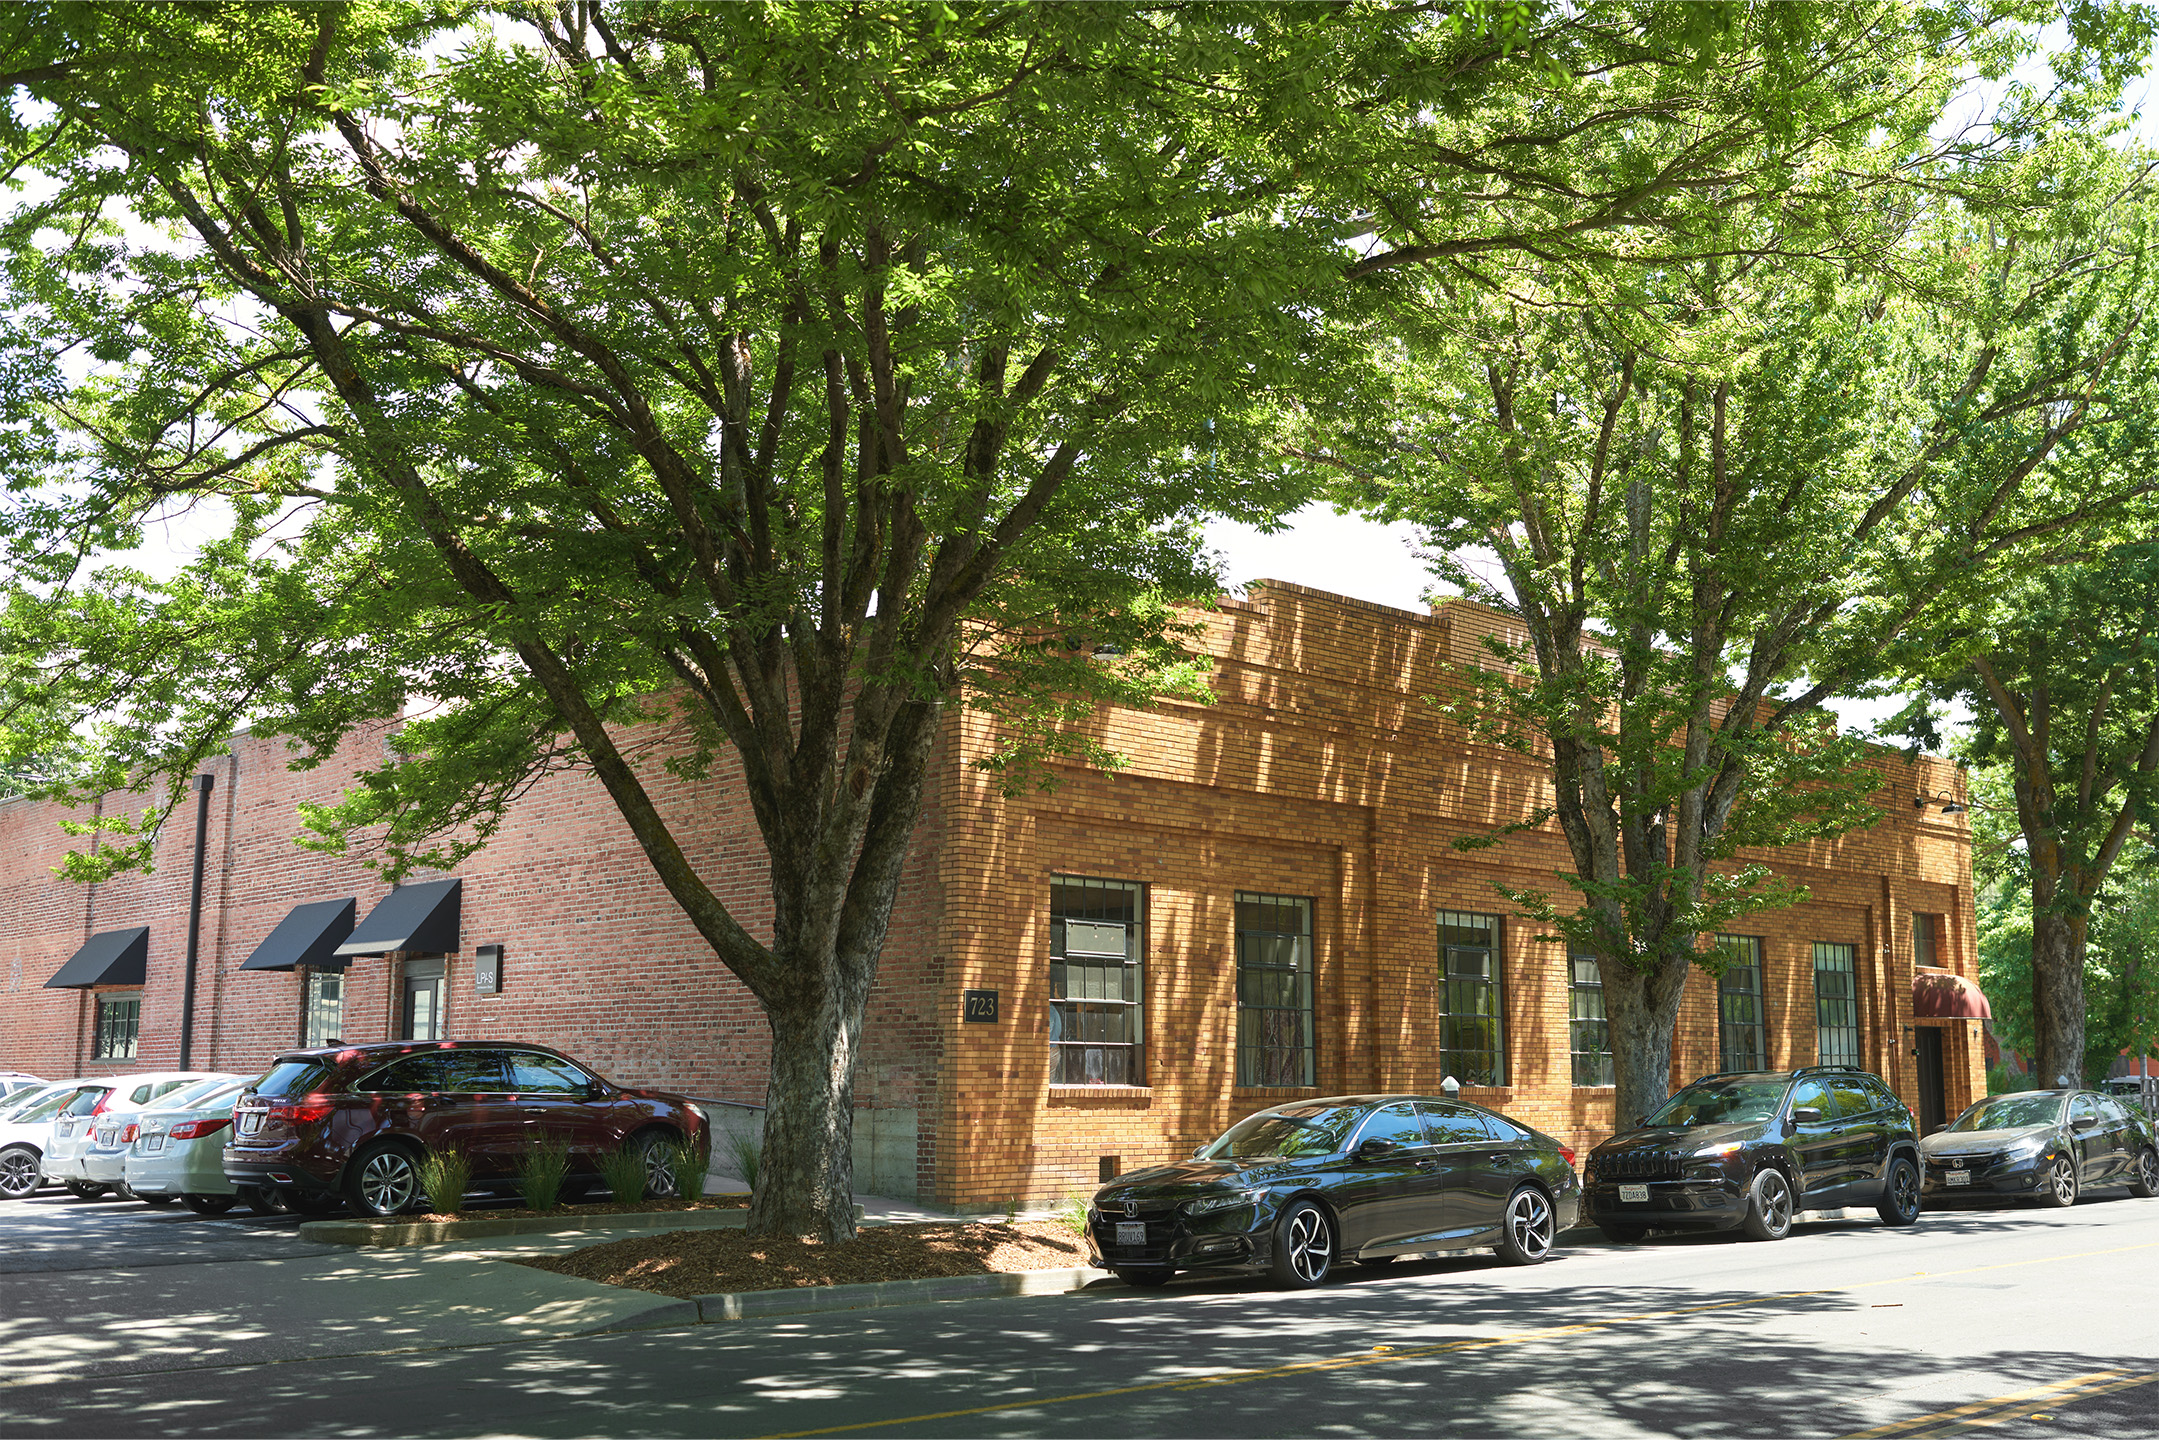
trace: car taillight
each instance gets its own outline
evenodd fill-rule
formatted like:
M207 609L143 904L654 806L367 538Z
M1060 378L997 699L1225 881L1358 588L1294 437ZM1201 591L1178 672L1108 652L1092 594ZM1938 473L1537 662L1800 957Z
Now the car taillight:
M311 1099L302 1101L271 1104L267 1111L267 1118L281 1120L295 1125L311 1123L327 1118L333 1112L334 1106L326 1100Z
M1574 1166L1576 1162L1576 1152L1573 1147L1561 1143L1558 1147L1563 1158L1570 1167Z
M185 1122L174 1126L169 1133L171 1138L177 1140L193 1140L207 1137L231 1124L230 1117Z
M118 1138L118 1144L131 1144L136 1139L139 1129L137 1124L131 1123L126 1125Z

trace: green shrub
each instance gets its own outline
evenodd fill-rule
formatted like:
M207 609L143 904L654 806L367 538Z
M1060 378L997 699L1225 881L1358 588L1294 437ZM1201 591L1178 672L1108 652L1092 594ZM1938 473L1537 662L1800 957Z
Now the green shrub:
M570 1167L569 1148L559 1140L549 1139L532 1144L520 1157L517 1168L517 1186L528 1207L536 1211L554 1208L558 1204Z
M728 1130L725 1134L726 1152L733 1162L738 1176L753 1192L756 1188L761 1159L761 1139L745 1133Z
M419 1178L432 1212L440 1214L455 1214L461 1209L463 1196L470 1187L473 1167L469 1158L462 1153L451 1151L435 1151L425 1156L418 1167Z
M632 1205L645 1197L647 1179L643 1154L639 1149L626 1147L598 1158L597 1167L600 1175L616 1201Z
M1078 1235L1084 1237L1087 1231L1088 1200L1082 1197L1074 1196L1065 1200L1055 1211L1055 1219Z
M706 1148L687 1141L682 1141L663 1147L662 1156L673 1183L673 1193L677 1198L695 1201L703 1196L705 1178L709 1168L709 1153Z

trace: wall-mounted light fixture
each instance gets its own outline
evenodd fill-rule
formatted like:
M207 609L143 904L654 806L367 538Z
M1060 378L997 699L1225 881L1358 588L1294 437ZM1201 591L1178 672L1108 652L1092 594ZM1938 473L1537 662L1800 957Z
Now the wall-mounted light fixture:
M1969 806L1956 800L1946 792L1937 792L1931 795L1923 793L1916 795L1913 802L1915 807L1923 811L1931 804L1938 804L1941 815L1952 815L1966 812Z

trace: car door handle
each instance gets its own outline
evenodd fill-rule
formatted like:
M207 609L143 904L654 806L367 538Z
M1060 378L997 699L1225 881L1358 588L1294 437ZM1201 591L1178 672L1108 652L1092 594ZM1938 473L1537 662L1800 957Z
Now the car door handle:
M1416 1160L1415 1165L1421 1170L1437 1170L1441 1168L1441 1163L1437 1159L1429 1158Z

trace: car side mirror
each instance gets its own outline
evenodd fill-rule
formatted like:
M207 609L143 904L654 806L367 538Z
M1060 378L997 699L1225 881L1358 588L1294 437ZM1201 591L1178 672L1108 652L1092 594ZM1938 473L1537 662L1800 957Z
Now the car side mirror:
M2072 1121L2074 1130L2083 1131L2095 1128L2098 1122L2096 1117L2087 1115L2077 1117Z
M1400 1147L1395 1141L1377 1137L1367 1139L1360 1144L1356 1152L1356 1158L1362 1161L1374 1161L1382 1159L1396 1152Z
M1822 1112L1819 1107L1796 1107L1793 1111L1793 1118L1795 1122L1803 1124L1818 1123L1822 1120Z

